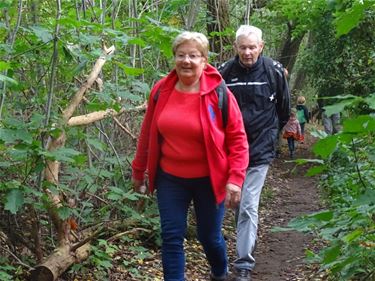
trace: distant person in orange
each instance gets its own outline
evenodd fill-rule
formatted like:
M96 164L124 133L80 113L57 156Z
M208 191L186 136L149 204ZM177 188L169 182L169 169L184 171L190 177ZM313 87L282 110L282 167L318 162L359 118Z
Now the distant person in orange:
M217 87L222 84L222 78L218 71L208 63L208 53L209 42L204 34L196 32L183 32L176 37L172 46L175 66L168 75L156 83L151 92L138 143L135 157L132 163L132 180L134 189L138 192L145 192L145 174L147 169L150 192L156 191L161 227L163 272L165 281L185 281L185 262L184 241L187 228L187 215L190 206L193 202L197 227L197 237L203 247L211 272L210 276L205 280L222 281L227 279L228 263L225 240L222 231L222 225L225 211L225 207L234 208L239 204L248 161L248 145L241 113L234 97L230 90L226 89L227 100L226 104L227 118L225 125L222 114L224 109L220 110Z
M301 128L299 122L296 117L296 109L292 108L291 110L289 119L287 123L283 128L283 139L287 139L289 152L290 154L290 158L294 158L295 148L295 141L299 141L301 138Z

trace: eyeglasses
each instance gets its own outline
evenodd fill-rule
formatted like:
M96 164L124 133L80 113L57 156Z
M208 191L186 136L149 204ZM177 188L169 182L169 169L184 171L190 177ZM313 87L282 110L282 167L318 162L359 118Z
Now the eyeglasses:
M181 62L185 60L187 57L189 61L196 62L202 57L202 55L194 54L176 54L175 59L176 61L180 61Z

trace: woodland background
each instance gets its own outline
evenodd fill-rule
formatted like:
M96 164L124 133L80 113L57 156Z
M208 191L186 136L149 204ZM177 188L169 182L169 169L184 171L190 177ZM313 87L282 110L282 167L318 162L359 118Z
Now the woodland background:
M83 273L95 267L96 280L104 280L113 264L112 256L124 245L133 253L133 259L121 262L123 269L144 280L137 266L147 257L148 248L160 244L157 211L152 199L132 192L130 181L130 165L148 95L152 85L173 67L171 41L182 30L201 31L210 38L210 62L216 66L233 55L234 32L240 24L250 23L263 29L266 46L264 52L282 63L289 71L292 97L302 94L307 98L307 106L317 114L317 104L324 105L327 113L341 112L344 120L342 133L331 137L318 130L315 135L321 139L314 148L316 159L299 159L297 163L315 162L310 174L322 173L321 187L325 191L328 209L323 212L292 221L290 228L317 233L328 247L317 253L309 252L311 260L321 264L323 270L328 270L334 280L374 278L375 258L375 190L374 154L375 64L375 0L369 0L241 0L171 0L165 1L79 0L0 0L0 47L0 280L23 280L32 273L33 280L54 280L68 269Z

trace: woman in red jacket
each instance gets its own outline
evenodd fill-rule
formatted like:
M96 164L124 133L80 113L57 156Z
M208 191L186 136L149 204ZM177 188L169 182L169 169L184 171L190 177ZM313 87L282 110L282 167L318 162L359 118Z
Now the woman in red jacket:
M187 215L189 206L193 200L197 224L197 236L202 245L211 268L211 280L225 280L228 268L225 242L221 231L225 207L233 208L238 205L248 162L248 147L241 114L235 99L231 92L227 89L227 101L226 108L228 119L225 125L218 104L218 96L215 90L223 80L216 69L208 64L208 40L203 34L195 32L184 32L176 37L172 47L176 66L167 76L156 83L151 92L145 117L142 125L135 158L132 163L132 178L134 189L138 192L144 192L144 175L147 169L150 193L157 187L157 198L161 224L163 273L165 281L179 281L184 280L185 257L183 243L187 226Z

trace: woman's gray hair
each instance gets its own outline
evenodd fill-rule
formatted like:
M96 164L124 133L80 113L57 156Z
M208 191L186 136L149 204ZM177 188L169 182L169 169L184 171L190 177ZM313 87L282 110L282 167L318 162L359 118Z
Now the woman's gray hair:
M262 42L262 30L254 26L248 25L241 25L236 32L236 41L238 41L238 38L241 36L249 36L250 34L254 34L257 38L258 43L259 42Z
M174 55L175 55L178 47L184 43L189 41L193 41L198 44L198 49L205 58L208 58L209 48L209 42L207 38L204 34L197 32L184 31L176 37L172 45L172 50Z

